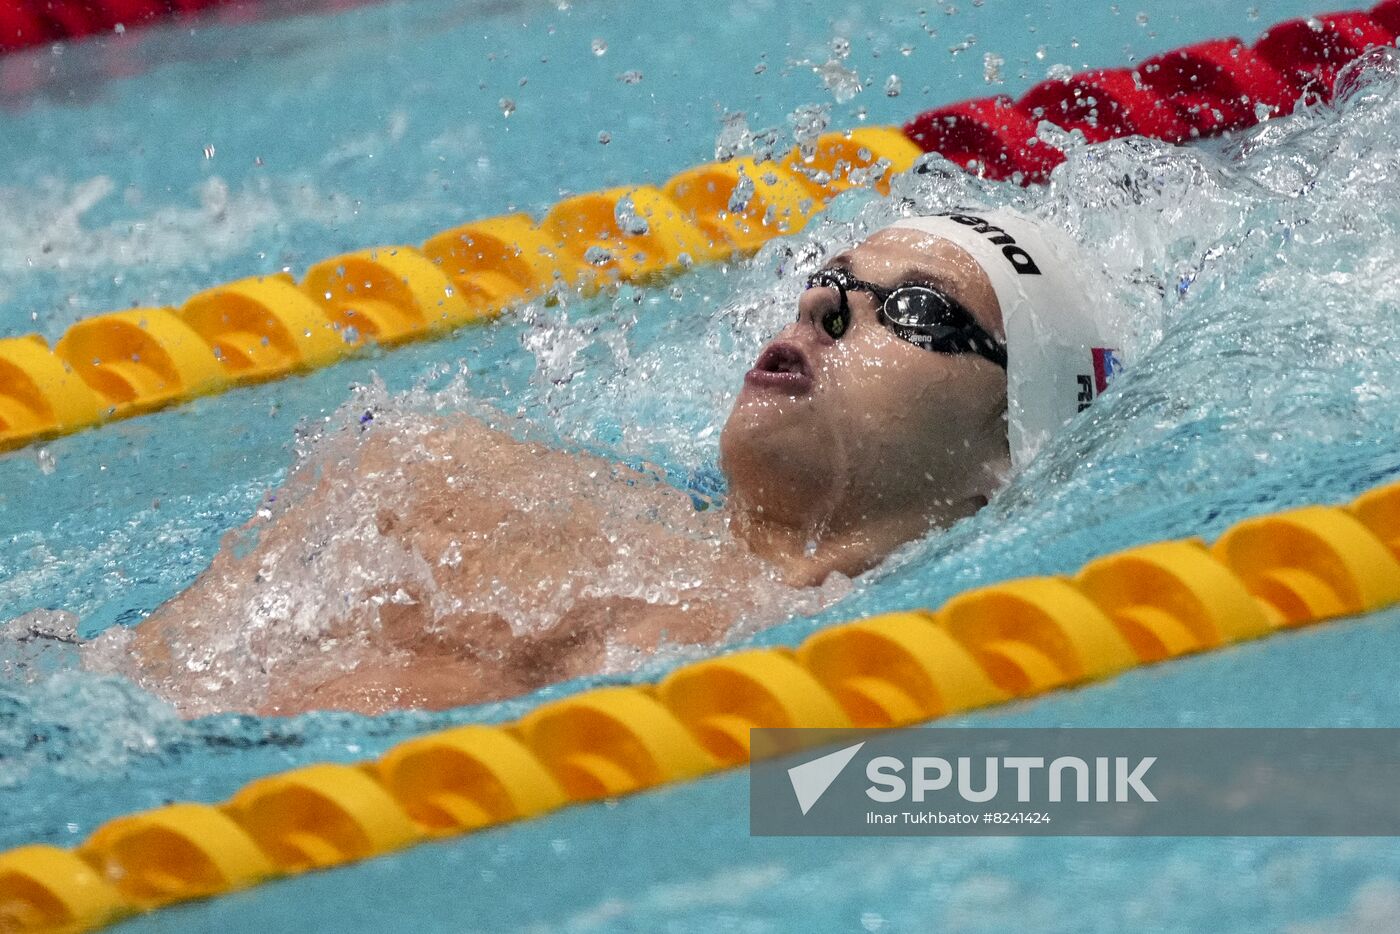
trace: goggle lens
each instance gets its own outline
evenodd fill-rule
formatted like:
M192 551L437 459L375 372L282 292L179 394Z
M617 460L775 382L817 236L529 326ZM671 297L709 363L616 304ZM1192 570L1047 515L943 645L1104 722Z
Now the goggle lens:
M937 289L917 284L908 284L889 289L856 279L847 271L838 267L819 270L808 279L807 288L835 288L839 295L838 307L825 312L821 320L822 329L833 339L841 339L850 325L849 291L866 291L873 295L880 307L880 320L898 337L921 348L940 353L974 353L1002 367L1006 367L1005 347L984 330L964 307Z

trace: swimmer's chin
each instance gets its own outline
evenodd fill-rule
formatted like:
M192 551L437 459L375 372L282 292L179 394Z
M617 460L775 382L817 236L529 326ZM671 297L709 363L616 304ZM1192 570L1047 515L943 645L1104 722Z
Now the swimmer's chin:
M818 395L809 389L801 392L789 392L785 386L763 384L774 374L757 376L758 383L746 380L736 397L725 427L725 432L732 435L745 434L793 433L804 436L818 413Z

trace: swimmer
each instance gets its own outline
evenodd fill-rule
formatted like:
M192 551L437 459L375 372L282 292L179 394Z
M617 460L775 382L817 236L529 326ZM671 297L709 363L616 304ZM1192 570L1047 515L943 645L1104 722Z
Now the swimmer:
M720 438L720 465L729 486L724 509L696 511L687 493L602 459L521 442L468 417L432 420L333 439L328 455L288 482L274 517L256 520L239 537L257 544L227 543L194 585L159 608L106 662L192 715L232 709L279 716L319 708L377 713L394 708L440 709L513 696L562 679L604 670L622 654L717 642L744 616L784 618L793 601L774 613L774 592L789 594L867 572L901 545L977 512L1059 427L1101 391L1118 358L1074 246L1062 232L1011 211L906 217L834 257L810 277L793 319L763 348L736 398ZM603 585L619 567L631 574L631 593ZM347 580L347 569L377 568L373 581ZM629 502L623 515L605 504Z

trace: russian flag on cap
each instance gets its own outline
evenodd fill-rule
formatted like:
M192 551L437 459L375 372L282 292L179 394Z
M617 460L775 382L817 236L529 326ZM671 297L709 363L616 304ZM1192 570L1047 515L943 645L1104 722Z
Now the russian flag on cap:
M1122 364L1116 349L1111 348L1093 347L1092 350L1095 380L1095 395L1101 394L1106 388L1108 384L1122 368Z

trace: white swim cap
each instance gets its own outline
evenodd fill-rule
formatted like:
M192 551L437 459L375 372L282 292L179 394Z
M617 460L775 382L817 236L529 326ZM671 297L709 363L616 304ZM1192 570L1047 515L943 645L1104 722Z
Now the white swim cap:
M997 296L1003 319L1007 344L1009 446L1014 468L1024 467L1055 432L1100 394L1121 365L1121 340L1108 318L1109 301L1077 245L1063 232L1007 209L904 218L889 227L918 230L954 243L970 254L985 272Z

